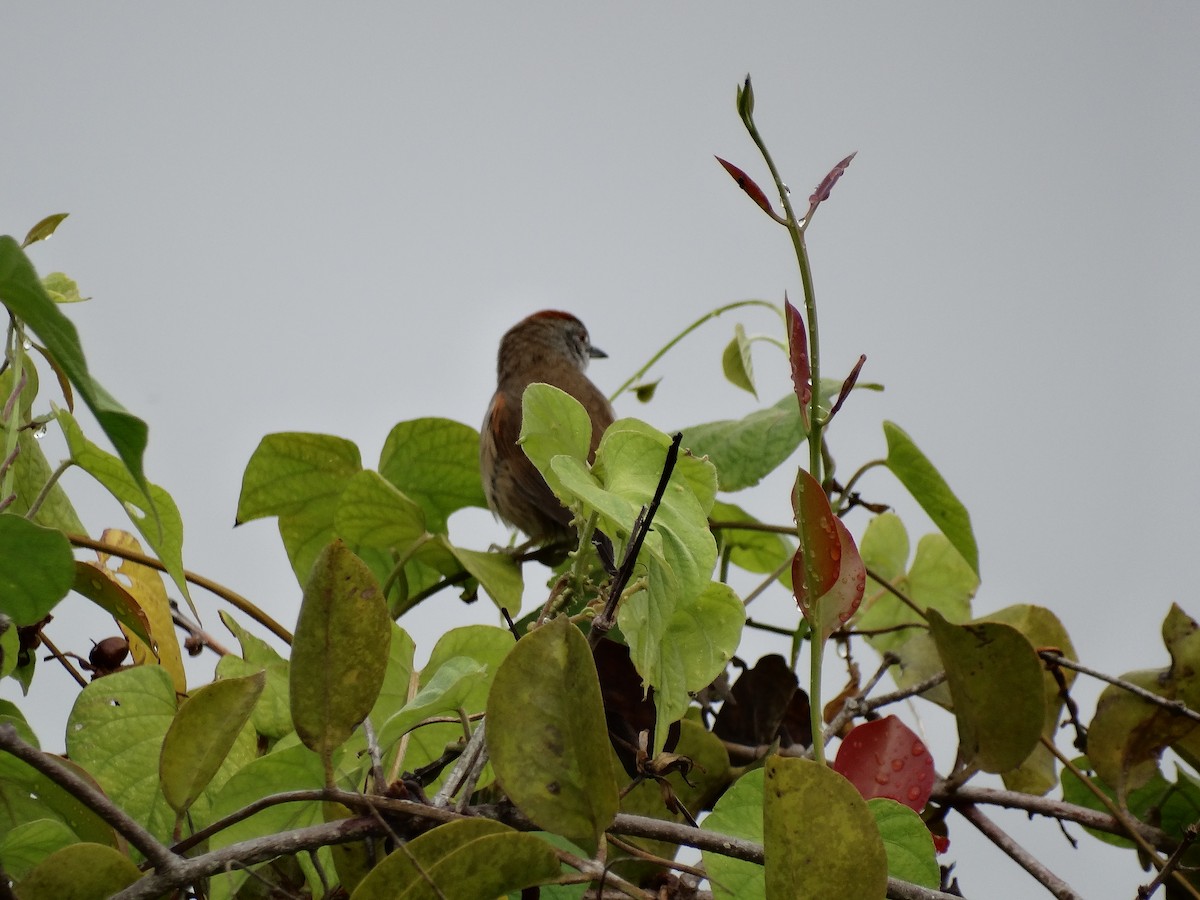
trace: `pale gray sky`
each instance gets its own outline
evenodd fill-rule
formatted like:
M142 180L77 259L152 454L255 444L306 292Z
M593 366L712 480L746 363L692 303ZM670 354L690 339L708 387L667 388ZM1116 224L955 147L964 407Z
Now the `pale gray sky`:
M1183 577L1196 544L1195 365L1200 128L1200 7L1187 3L1052 5L1033 3L703 4L77 4L10 4L0 31L0 70L6 84L0 229L18 236L48 212L72 213L56 238L31 252L40 271L66 270L94 300L72 308L95 376L152 427L147 473L176 497L187 528L184 562L293 622L298 594L272 522L231 529L243 466L265 432L319 430L355 440L372 466L393 423L438 414L477 425L492 388L494 347L508 324L547 305L576 311L611 358L591 370L602 387L614 388L685 322L732 299L801 295L786 237L740 193L711 157L718 153L767 181L734 111L735 85L752 72L760 127L798 198L852 149L860 153L809 231L828 375L868 354L864 378L885 382L886 394L855 396L830 436L843 473L884 452L880 420L896 420L928 452L971 511L981 549L980 613L1021 601L1047 604L1064 620L1083 659L1113 672L1165 664L1158 629L1171 601L1200 614ZM728 317L688 341L662 366L663 389L650 407L623 397L617 408L665 429L751 411L753 401L721 379L718 356L736 321ZM1129 896L1142 877L1134 859L1084 837L1074 852L1053 827L997 816L1085 895ZM971 898L1009 897L1034 884L958 819L951 849ZM448 620L487 618L486 601L469 610L447 595L408 623L425 653ZM68 681L45 678L35 725L48 748L60 747ZM123 525L120 511L76 473L66 479L91 530ZM789 518L786 476L736 500L775 522ZM58 633L101 638L112 630L75 599L59 610ZM458 542L480 548L505 534L484 512L469 512L451 523ZM873 499L895 503L915 535L927 527L894 481L880 472L863 484ZM756 358L768 404L788 390L783 364L764 349ZM755 616L793 623L791 601L781 594L759 601ZM752 332L775 327L761 312L741 318ZM216 604L198 596L213 624Z

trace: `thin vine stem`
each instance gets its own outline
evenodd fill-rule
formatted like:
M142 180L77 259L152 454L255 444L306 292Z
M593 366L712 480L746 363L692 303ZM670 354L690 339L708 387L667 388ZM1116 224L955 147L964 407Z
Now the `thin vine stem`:
M776 304L760 299L749 299L726 304L705 314L686 327L660 349L640 368L615 390L609 399L613 401L636 383L667 353L684 338L707 322L733 310L751 306L762 306L772 310L782 317L783 312Z
M246 598L226 587L203 576L185 569L183 573L186 580L214 594L249 616L289 645L292 643L292 633ZM83 535L67 534L68 541L74 546L94 550L134 562L164 572L168 571L166 566L156 558L131 550L95 540Z

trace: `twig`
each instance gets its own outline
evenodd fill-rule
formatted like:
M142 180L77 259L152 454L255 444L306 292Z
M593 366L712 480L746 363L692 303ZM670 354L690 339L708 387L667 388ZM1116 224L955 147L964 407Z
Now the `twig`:
M38 513L54 487L65 472L76 463L69 459L61 462L51 474L31 503L25 515L28 520L35 521Z
M1047 662L1088 675L1123 689L1148 702L1157 705L1200 723L1200 713L1188 707L1181 701L1163 697L1128 681L1109 675L1069 659L1052 651L1043 650L1037 655Z
M790 569L792 564L792 559L790 554L771 574L743 598L743 605L747 606L770 587L775 584L778 579L782 574Z
M889 877L886 897L890 900L962 900L961 895L953 895L934 889L923 887L912 883L901 881L893 877Z
M930 799L942 804L957 808L960 804L989 805L1018 810L1062 821L1070 821L1090 829L1125 837L1130 836L1127 827L1112 815L1049 797L1036 796L1017 791L965 785L952 790L947 780L935 782ZM1138 821L1135 825L1138 834L1152 846L1161 848L1173 846L1175 840L1161 829Z
M1166 878L1172 876L1179 867L1184 855L1190 848L1200 833L1197 824L1193 823L1187 826L1183 838L1151 882L1147 885L1138 888L1137 895L1138 900L1148 900L1165 882Z
M893 654L885 653L880 665L867 684L858 694L847 698L839 711L823 730L823 739L826 744L841 731L847 721L857 715L861 715L879 706L920 693L927 689L922 682L905 691L893 692L905 695L901 697L873 702L867 699L867 695L875 688L891 666L900 661ZM944 680L945 674L941 672L941 679Z
M50 651L53 656L68 672L81 687L87 687L88 682L69 660L44 633L39 633L40 640Z
M479 723L455 765L432 801L433 805L440 808L448 806L451 798L468 785L473 786L488 759L485 737L486 720ZM464 791L459 803L460 813L471 793L469 789Z
M156 870L165 876L177 873L183 861L177 857L152 834L123 810L114 804L103 793L52 756L21 740L13 724L0 724L0 749L20 759L61 787L93 811L125 838L153 864Z
M291 855L329 845L355 842L381 834L381 828L371 816L360 816L239 842L200 856L181 861L173 872L157 873L142 879L113 896L112 900L153 900L174 890L233 867L246 867L284 855Z
M191 620L182 612L177 601L172 599L169 603L174 624L188 634L190 640L198 642L201 647L207 647L220 656L230 655L231 651L218 641L209 633L199 625ZM198 654L201 650L194 651Z
M209 591L257 621L290 646L293 634L244 597L228 588L203 576L185 569L183 573L185 580ZM134 562L164 572L168 571L165 565L154 557L121 547L94 540L86 536L74 534L66 534L67 538L73 545L94 550Z
M678 431L673 437L667 452L658 484L650 505L643 510L636 521L619 570L610 587L604 607L593 620L588 635L589 646L594 650L615 624L616 608L626 587L631 579L635 565L643 543L650 529L677 461L683 434Z
M914 601L905 594L895 587L885 578L880 574L876 572L869 567L864 567L867 575L894 596L920 616L922 620L927 620L927 613Z
M1082 896L1074 890L1018 844L1005 832L989 819L973 804L964 804L956 807L958 812L1037 880L1059 900L1083 900Z

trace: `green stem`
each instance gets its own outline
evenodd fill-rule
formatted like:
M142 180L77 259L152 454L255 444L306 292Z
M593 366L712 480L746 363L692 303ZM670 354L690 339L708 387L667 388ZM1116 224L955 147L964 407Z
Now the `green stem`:
M12 372L12 389L9 396L3 399L2 403L6 416L4 424L5 430L4 451L0 459L7 460L12 457L17 444L21 414L21 394L25 388L24 341L23 323L11 316L6 340L5 357ZM15 481L15 466L7 466L0 474L0 497L8 498L13 494Z
M75 464L73 460L63 460L52 473L30 506L25 516L29 521L34 521L41 507L57 482L66 471Z
M433 534L426 532L409 546L405 552L394 565L382 587L383 596L386 597L401 575L407 563L411 560L418 550L435 538Z
M790 201L790 193L753 121L753 97L747 93L747 102L738 104L742 121L769 169L785 213L785 224L792 242L798 264L804 297L808 338L809 364L811 384L807 426L810 472L818 484L823 484L822 430L823 426L819 413L820 355L819 336L815 294L810 264L804 239L804 228L796 216ZM820 737L822 726L821 681L824 641L818 625L811 630L810 683L810 723L813 736L813 757L818 762L824 764L824 749ZM814 624L821 622L820 598L815 590L815 574L810 566L804 565L805 579ZM750 92L750 83L747 77L745 91Z
M751 306L761 306L769 308L782 316L782 310L776 305L768 301L756 299L750 299L730 303L711 311L690 324L652 356L648 362L639 369L608 398L613 401L637 382L668 352L685 337L708 321L735 309Z
M834 513L840 513L844 507L854 488L863 475L871 469L876 467L885 466L887 462L885 459L875 459L864 464L856 471L855 471L842 490L837 510L836 508Z
M820 449L822 423L819 418L818 387L820 383L820 366L819 335L814 288L810 264L804 239L804 229L797 218L790 201L790 193L779 172L754 123L751 115L748 113L742 117L747 130L763 158L773 179L785 213L785 222L797 259L804 297L808 333L811 392L808 435L810 462L810 472L819 483L823 482Z

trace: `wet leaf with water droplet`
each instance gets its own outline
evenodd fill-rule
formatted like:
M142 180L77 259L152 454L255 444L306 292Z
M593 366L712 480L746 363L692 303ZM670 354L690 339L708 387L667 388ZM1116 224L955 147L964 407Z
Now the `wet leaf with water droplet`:
M839 749L833 768L853 783L865 799L885 796L920 812L928 800L934 780L934 762L924 743L902 722L893 715L856 726Z

